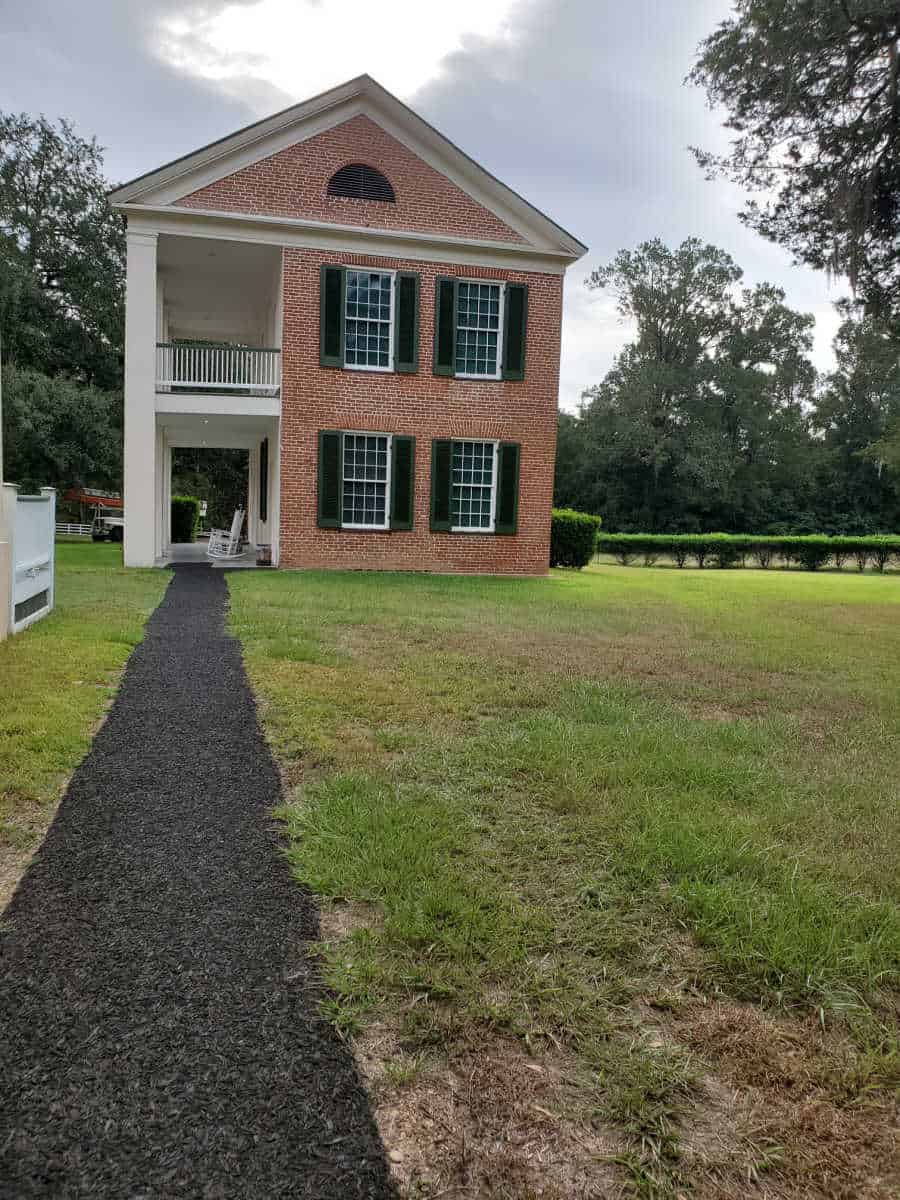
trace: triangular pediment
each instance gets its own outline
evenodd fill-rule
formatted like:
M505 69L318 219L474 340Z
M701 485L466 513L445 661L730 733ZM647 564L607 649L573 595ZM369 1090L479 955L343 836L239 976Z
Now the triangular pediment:
M571 260L581 257L587 247L495 178L367 75L308 100L123 185L111 195L112 203L124 209L158 207L373 227L486 240L562 255ZM383 172L395 188L396 204L335 200L326 196L328 179L336 168L353 161L367 162Z

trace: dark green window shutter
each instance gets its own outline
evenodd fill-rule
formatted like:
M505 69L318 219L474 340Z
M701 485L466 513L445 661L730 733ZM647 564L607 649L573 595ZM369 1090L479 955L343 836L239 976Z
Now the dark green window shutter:
M260 444L259 455L259 519L263 522L268 521L268 450L269 446L268 438L264 438Z
M323 265L320 270L320 365L327 367L344 367L345 285L345 272L343 268Z
M414 373L418 372L419 352L419 275L411 273L398 273L395 282L394 343L394 370L399 373Z
M517 522L520 452L520 445L516 443L501 443L498 449L498 479L496 509L495 532L499 534L515 534L517 530Z
M528 286L523 284L507 284L505 298L504 339L502 366L502 378L509 380L522 380L525 376L527 314L528 300Z
M318 526L328 528L340 527L342 519L342 485L343 433L335 431L319 431L318 493Z
M436 281L434 349L433 371L434 375L452 376L455 372L456 333L456 320L458 284L454 278L438 277Z
M392 442L391 495L390 528L396 530L409 530L413 529L415 439L411 437L394 435Z
M451 530L451 500L452 440L433 440L431 458L431 517L430 526L432 530Z

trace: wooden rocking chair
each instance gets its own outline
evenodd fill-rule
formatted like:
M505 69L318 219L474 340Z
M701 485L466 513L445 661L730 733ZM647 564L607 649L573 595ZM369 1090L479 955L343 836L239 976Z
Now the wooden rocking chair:
M228 559L240 557L242 552L241 539L244 517L244 510L239 508L235 511L230 530L214 529L210 531L207 556L216 559Z

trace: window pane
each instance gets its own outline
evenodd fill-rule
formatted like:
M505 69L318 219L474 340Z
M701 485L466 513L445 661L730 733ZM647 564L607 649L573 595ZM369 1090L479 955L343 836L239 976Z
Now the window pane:
M459 441L453 443L451 487L451 523L454 528L475 529L492 529L494 470L494 442Z
M389 437L385 435L366 435L346 433L344 438L343 499L343 525L363 525L384 528L387 523L387 489Z
M346 272L345 345L345 365L387 368L390 366L390 334L393 298L392 275L383 272L355 271Z
M461 374L495 377L497 373L498 357L501 284L461 282L458 289L456 373Z

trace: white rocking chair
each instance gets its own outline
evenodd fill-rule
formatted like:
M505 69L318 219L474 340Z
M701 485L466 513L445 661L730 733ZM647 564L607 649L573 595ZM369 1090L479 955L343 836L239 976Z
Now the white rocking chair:
M216 559L228 559L240 557L242 552L241 543L241 535L244 518L244 510L239 508L235 512L230 530L214 529L210 531L207 556Z

